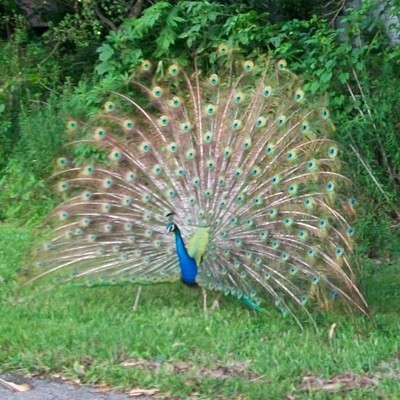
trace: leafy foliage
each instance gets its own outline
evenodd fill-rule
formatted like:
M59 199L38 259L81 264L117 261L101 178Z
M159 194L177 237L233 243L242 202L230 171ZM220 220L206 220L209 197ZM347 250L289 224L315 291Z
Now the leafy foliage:
M66 124L60 116L59 106L56 102L55 95L45 107L36 103L36 107L29 110L22 108L19 115L17 128L20 133L20 137L0 179L0 200L3 206L1 218L29 218L47 211L54 203L51 199L51 189L45 179L52 171L55 158L59 152L64 141L62 133Z
M55 61L50 61L44 65L40 62L46 57L46 49L39 44L29 40L27 32L23 26L22 20L21 25L10 40L6 42L0 42L0 118L0 169L4 166L8 156L19 139L18 120L21 110L22 103L28 105L42 100L43 88L53 86L60 78L60 70L58 65Z
M398 47L390 45L387 28L376 16L383 13L395 17L399 15L399 8L393 0L380 10L371 1L364 1L359 9L349 9L344 19L346 26L340 30L330 28L341 2L316 3L306 9L301 2L289 8L290 2L256 2L180 1L176 2L158 1L150 6L144 1L144 9L133 9L137 2L116 2L104 0L98 2L80 2L74 12L67 6L47 33L40 39L30 40L22 19L10 40L0 45L1 71L0 114L1 168L7 168L8 178L16 172L20 157L34 166L33 174L38 182L50 174L49 167L54 150L50 142L43 141L45 151L34 145L30 147L22 144L28 136L23 134L24 118L44 118L51 107L60 108L55 100L42 107L48 109L45 113L36 112L41 101L47 102L48 89L64 92L60 85L66 84L65 74L74 74L74 83L95 59L87 63L89 56L106 32L108 36L98 48L97 78L81 79L69 94L58 98L59 103L82 104L77 117L82 118L106 98L109 92L127 84L132 68L145 58L161 58L173 60L185 65L195 56L205 65L214 61L216 47L222 42L227 42L234 48L241 48L246 53L268 53L277 58L286 58L293 71L306 77L305 90L312 93L328 93L330 105L337 128L337 139L343 143L350 170L353 174L364 215L360 214L360 219L365 221L359 230L367 249L375 239L371 232L371 225L377 227L381 241L376 247L383 250L389 241L385 239L397 226L392 222L398 217L399 179L398 132L400 121L398 110L399 75ZM317 17L307 18L314 12L327 16L329 23ZM53 135L49 126L43 135ZM53 48L55 57L46 57ZM16 179L15 186L26 185ZM30 117L30 109L35 110ZM7 196L8 188L2 196Z

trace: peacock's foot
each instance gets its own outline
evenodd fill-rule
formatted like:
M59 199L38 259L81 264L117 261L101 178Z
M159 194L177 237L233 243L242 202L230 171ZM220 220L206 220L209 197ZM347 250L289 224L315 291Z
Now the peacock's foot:
M211 310L215 310L220 308L220 304L218 300L219 299L215 299L213 302L212 307L211 305Z
M215 299L212 304L211 309L212 310L220 309L220 305L219 301L221 294L220 292L217 297Z

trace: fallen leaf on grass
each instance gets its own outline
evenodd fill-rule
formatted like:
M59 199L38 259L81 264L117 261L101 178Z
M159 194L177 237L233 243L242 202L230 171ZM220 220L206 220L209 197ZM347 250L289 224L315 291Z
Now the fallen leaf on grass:
M236 376L243 376L250 379L255 379L252 373L248 371L242 371L238 370L233 366L217 366L214 368L208 368L204 367L198 370L196 375L199 377L210 377L216 379L227 379Z
M157 389L146 389L136 388L127 393L129 397L133 397L150 396L153 396L159 393L159 390Z
M1 378L0 379L0 384L1 384L10 390L16 392L24 392L32 390L32 386L31 385L27 383L19 384L14 383L10 381L7 381Z
M105 384L101 384L99 385L95 385L93 391L97 393L108 393L116 390L115 387Z
M250 362L246 361L242 361L238 362L232 362L225 365L217 365L214 367L202 367L195 372L198 377L210 377L216 379L228 379L234 377L241 377L251 381L261 377L250 370Z
M329 340L332 341L334 335L335 329L337 325L338 324L334 323L330 326L330 328L328 336Z
M320 378L312 375L308 375L303 378L302 384L300 389L303 391L307 391L311 392L320 390L332 392L346 391L359 388L368 388L379 384L379 378L367 375L361 376L356 375L352 373L347 373L345 374L341 374L335 375L330 378L326 379Z
M79 361L75 361L72 368L73 368L73 371L78 375L84 375L85 373L85 366L79 363Z
M133 367L144 368L155 371L163 366L170 369L170 371L180 374L187 373L196 378L210 377L216 379L228 379L234 377L243 377L249 380L254 380L263 379L265 376L259 376L250 369L250 361L242 361L232 362L225 365L218 364L210 366L199 366L193 363L187 362L166 362L162 363L158 361L154 361L142 359L129 359L122 362L120 365L126 367Z
M172 364L174 372L180 373L184 373L185 372L191 368L191 366L189 363L181 362L179 363L174 363Z
M159 368L161 364L161 362L142 359L129 359L120 363L121 366L126 367L132 367L147 368L153 370L155 370Z
M398 381L400 381L400 356L394 358L387 361L382 361L378 366L378 370L382 378Z
M56 373L51 375L50 374L50 378L58 380L62 380L65 383L73 384L78 385L82 385L81 380L77 378L73 378ZM41 379L46 379L46 375L36 375Z

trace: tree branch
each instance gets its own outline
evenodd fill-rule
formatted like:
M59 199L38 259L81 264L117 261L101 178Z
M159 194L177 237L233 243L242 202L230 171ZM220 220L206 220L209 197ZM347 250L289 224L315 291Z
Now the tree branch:
M103 15L97 3L95 1L94 4L94 10L101 21L112 30L116 30L117 28L115 24L110 20Z
M136 17L140 15L142 11L144 4L144 0L137 0L134 5L129 8L131 8L128 14L129 17Z

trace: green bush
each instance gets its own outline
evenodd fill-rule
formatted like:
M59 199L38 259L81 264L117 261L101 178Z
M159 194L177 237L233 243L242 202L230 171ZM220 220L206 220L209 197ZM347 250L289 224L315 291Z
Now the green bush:
M6 174L1 180L4 190L1 197L5 205L2 212L3 218L32 215L35 203L40 210L43 199L48 199L46 178L51 174L52 161L61 150L65 120L70 117L86 120L107 98L112 91L127 90L131 71L143 59L168 59L186 65L196 57L200 66L207 66L215 60L215 50L221 42L226 42L236 49L241 48L244 54L267 53L276 58L286 58L292 71L305 77L305 91L322 95L328 93L330 106L336 126L336 138L342 145L347 165L346 175L352 176L360 204L360 225L358 231L365 249L371 254L391 248L396 238L394 234L399 213L400 117L399 108L400 73L399 48L390 46L385 27L375 18L370 18L374 5L366 0L361 8L349 11L346 17L348 27L345 32L331 28L328 22L316 17L306 20L292 20L273 23L271 15L246 3L206 1L202 2L185 1L173 2L160 1L145 9L140 17L127 19L119 29L112 30L98 50L97 76L79 81L73 89L64 90L62 85L72 86L61 74L65 60L61 58L50 60L36 68L37 61L43 57L46 50L42 43L30 41L21 27L9 42L0 44L0 57L7 62L0 67L2 75L0 98L0 132L2 160ZM82 43L72 33L68 36L68 23L85 16L78 14L53 29L61 35L58 40L63 43L73 43L82 50L99 40L89 35ZM127 9L108 9L116 24ZM72 157L85 157L89 154L87 149L80 147ZM25 197L29 209L12 201ZM102 11L107 10L108 1L101 2ZM344 43L339 40L340 33L348 36ZM77 51L74 56L81 62L82 53ZM24 169L32 172L20 177ZM43 87L59 93L55 96ZM278 12L284 12L283 2L280 6ZM399 13L398 6L391 11Z
M73 115L79 115L78 109L82 113L84 106L77 97L74 98L73 91L68 87L60 95L52 94L44 105L40 102L31 103L29 107L20 107L18 122L14 128L19 132L19 139L13 148L11 155L0 179L0 202L2 206L0 213L0 218L5 219L34 220L48 211L55 202L52 189L52 182L50 177L54 170L56 158L62 155L68 150L64 145L68 139L65 132L66 121Z

